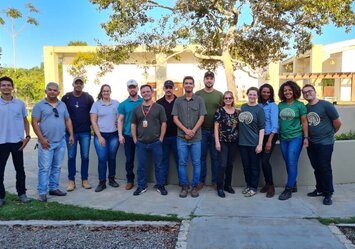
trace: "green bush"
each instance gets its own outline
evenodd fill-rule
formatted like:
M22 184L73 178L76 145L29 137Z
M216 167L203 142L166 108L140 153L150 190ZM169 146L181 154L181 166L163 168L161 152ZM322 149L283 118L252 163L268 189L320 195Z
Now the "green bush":
M338 135L335 136L335 139L338 140L355 140L355 132L352 132L351 130L347 133L342 133Z

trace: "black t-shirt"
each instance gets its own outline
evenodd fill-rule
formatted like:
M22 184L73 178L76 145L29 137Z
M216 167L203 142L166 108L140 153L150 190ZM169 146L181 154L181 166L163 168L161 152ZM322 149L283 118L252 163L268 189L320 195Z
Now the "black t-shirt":
M172 137L177 136L177 127L175 123L173 122L173 118L172 111L175 101L177 97L174 94L174 99L169 103L170 102L166 101L165 97L163 97L158 100L156 102L164 107L167 119L167 128L166 132L165 137Z

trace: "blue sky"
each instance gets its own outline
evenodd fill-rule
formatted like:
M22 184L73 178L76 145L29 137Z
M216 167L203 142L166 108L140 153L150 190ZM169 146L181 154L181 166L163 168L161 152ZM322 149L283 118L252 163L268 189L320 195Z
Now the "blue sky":
M78 40L85 41L90 45L95 45L97 40L107 44L109 40L100 25L108 19L108 14L97 11L96 6L92 4L87 0L0 0L0 10L12 7L24 10L25 3L31 2L41 13L33 15L39 22L39 26L27 25L17 38L17 67L29 68L40 65L43 60L43 45L63 46L67 45L69 41ZM314 37L312 42L317 43L326 44L351 39L355 39L355 29L350 33L346 34L343 28L338 29L332 26L327 26L324 30L323 35ZM10 34L0 27L0 46L2 49L1 66L12 66L13 62L12 51L12 43ZM17 27L20 27L21 23L17 23Z

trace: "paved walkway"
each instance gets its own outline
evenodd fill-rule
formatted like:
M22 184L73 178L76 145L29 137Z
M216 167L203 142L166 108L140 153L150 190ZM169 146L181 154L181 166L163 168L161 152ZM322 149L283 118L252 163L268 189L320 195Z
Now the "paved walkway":
M64 197L49 197L49 201L57 201L63 203L95 208L100 209L111 209L137 213L167 215L176 213L179 217L189 220L188 233L186 238L187 248L281 248L295 248L299 249L306 248L346 248L342 242L331 231L328 227L321 224L315 219L308 218L327 217L344 217L355 216L355 184L336 185L333 206L323 206L321 197L317 198L306 197L306 193L313 190L313 186L300 187L290 200L284 201L278 201L277 196L283 189L277 188L275 197L270 199L259 193L255 196L250 198L243 197L241 188L235 188L236 194L232 195L227 193L226 199L219 198L211 187L205 187L200 193L200 197L194 198L188 197L184 199L178 197L180 189L174 185L166 186L169 193L166 197L159 195L150 184L147 192L139 196L133 196L133 190L128 191L124 190L124 181L119 181L121 186L117 188L110 187L99 193L81 188L79 180L77 183L77 189ZM27 176L28 197L37 198L36 188L37 182L37 151L33 151L33 141L25 150L25 168ZM5 184L7 191L15 193L15 176L12 163L8 163L5 175ZM61 186L64 191L67 181L67 170L65 165L62 171ZM94 187L97 183L96 176L91 176L90 181Z

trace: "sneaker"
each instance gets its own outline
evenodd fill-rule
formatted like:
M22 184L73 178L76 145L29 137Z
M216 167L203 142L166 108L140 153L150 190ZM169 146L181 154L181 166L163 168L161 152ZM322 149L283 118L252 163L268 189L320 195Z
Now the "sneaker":
M330 195L328 195L324 197L323 204L326 205L332 205L332 196Z
M147 190L146 186L145 188L141 188L139 187L134 191L133 195L136 196L137 196L147 191Z
M82 187L85 189L91 189L92 188L88 181L89 180L83 180L82 183Z
M39 194L39 199L37 199L41 202L47 202L47 196L44 194L40 195Z
M199 195L197 187L193 187L190 194L191 194L191 197L195 198L199 196Z
M225 185L224 190L225 191L231 194L235 194L235 193L234 189L230 186L228 186L226 187Z
M125 189L127 190L131 190L134 186L135 185L131 182L127 182Z
M27 196L26 194L23 194L19 196L19 201L24 204L31 202L31 201Z
M69 191L69 192L74 190L76 187L75 182L73 180L69 180L68 183L67 187L67 191Z
M292 188L285 188L285 189L279 196L279 200L286 200L292 197Z
M200 182L197 186L197 190L199 191L203 189L204 185L204 183Z
M250 188L248 192L243 195L246 197L251 197L255 195L256 195L256 191L255 191L251 189Z
M269 188L269 184L265 184L264 187L263 186L260 190L260 193L266 193L267 192Z
M188 194L188 186L183 186L179 195L180 198L186 198Z
M249 187L246 187L242 192L242 194L245 194L250 190Z
M49 191L49 195L58 196L65 196L68 194L64 192L59 189L55 189L57 190L51 190Z
M317 191L317 189L314 190L314 191L307 193L308 198L309 197L314 197L323 196L325 195L321 192Z
M266 193L266 197L268 198L272 198L275 194L275 189L274 185L269 185L269 187Z
M162 195L167 195L168 193L164 186L158 186L156 189L156 191Z
M1 207L5 204L5 200L4 199L0 199L0 207Z
M95 192L100 192L104 190L105 188L106 190L106 181L100 181L97 187L96 186Z
M115 177L114 176L110 176L112 177L109 177L109 184L110 186L115 188L119 187L119 184L115 181Z
M225 194L223 190L224 189L218 189L217 192L218 196L222 198L225 198Z

